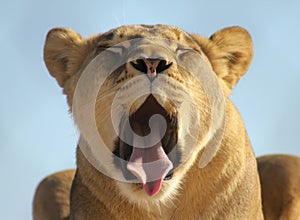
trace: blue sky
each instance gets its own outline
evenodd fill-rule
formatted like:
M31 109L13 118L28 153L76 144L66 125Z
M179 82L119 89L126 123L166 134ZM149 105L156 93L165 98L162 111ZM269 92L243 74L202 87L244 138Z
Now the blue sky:
M299 21L300 17L300 2L296 0L292 1L224 1L214 2L209 0L203 1L131 1L127 0L115 1L92 1L86 2L64 1L12 0L2 2L0 9L1 32L0 37L0 60L1 64L0 93L0 171L2 175L0 183L0 219L31 219L31 204L35 187L42 178L50 173L75 166L75 149L77 137L64 96L54 80L48 73L43 62L42 53L45 36L48 30L58 26L69 27L86 37L125 24L134 24L138 23L153 24L160 23L178 26L187 31L207 36L224 27L238 25L247 28L253 37L255 55L249 71L234 90L231 97L243 116L256 155L275 153L288 153L300 155L300 67L299 63L300 35Z

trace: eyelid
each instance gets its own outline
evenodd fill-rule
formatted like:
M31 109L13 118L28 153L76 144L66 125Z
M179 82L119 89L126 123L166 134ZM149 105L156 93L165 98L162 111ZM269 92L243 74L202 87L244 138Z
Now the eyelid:
M191 48L178 47L176 50L176 52L181 51L193 51L193 49Z
M98 51L102 51L107 50L111 52L118 53L122 53L127 49L123 46L117 45L108 46L110 45L98 45L97 48Z
M96 53L99 53L107 49L108 48L110 47L106 44L107 45L97 45L96 50L95 49Z
M98 45L97 48L100 49L105 49L109 48L109 46L103 45Z
M117 45L113 45L111 46L107 44L99 44L96 49L96 53L98 54L104 51L105 51L116 54L122 54L125 52L126 48L123 46Z

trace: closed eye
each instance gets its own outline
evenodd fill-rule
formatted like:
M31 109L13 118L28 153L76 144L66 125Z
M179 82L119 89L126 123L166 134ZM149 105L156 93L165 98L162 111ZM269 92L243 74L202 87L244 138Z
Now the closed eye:
M98 45L96 49L96 53L98 54L103 51L109 48L109 45L105 44L101 44L103 45Z
M182 53L194 51L194 49L190 48L186 48L180 47L176 49L176 52L184 52Z
M123 46L118 45L114 45L108 48L107 49L112 52L121 54L125 52L126 50L127 49Z
M109 52L121 54L125 52L126 48L124 46L116 45L111 46L107 44L100 44L102 45L98 45L96 50L97 52L98 53L99 53L105 50Z
M183 47L179 47L178 49L177 47L175 54L176 52L177 57L180 59L182 59L187 56L193 54L197 53L196 54L200 53L195 50L191 48Z

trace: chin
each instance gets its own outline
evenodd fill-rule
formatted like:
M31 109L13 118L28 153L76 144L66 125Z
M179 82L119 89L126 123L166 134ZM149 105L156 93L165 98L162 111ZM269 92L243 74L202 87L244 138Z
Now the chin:
M144 189L143 185L140 183L131 183L119 181L116 184L119 189L121 193L130 203L141 206L146 207L150 205L161 205L166 204L170 201L171 201L177 198L176 197L180 188L181 183L180 178L176 177L175 174L174 174L172 179L163 181L160 189L159 192L152 196L149 196Z

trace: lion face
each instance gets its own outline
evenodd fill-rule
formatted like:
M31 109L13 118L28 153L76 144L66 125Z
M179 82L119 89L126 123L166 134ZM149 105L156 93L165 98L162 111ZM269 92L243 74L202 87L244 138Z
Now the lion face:
M122 193L132 201L156 200L163 200L175 194L185 174L195 162L200 151L213 140L224 119L224 98L246 70L252 57L252 50L250 37L244 29L238 28L225 29L215 34L209 39L189 34L176 27L161 25L148 26L144 25L121 26L108 32L85 40L72 31L65 29L54 29L48 35L45 47L45 60L50 73L55 76L67 95L69 104L80 131L83 142L81 149L89 161L97 168L111 177L120 180L116 182ZM233 35L245 38L236 47L232 46ZM216 151L211 151L208 157L212 157Z

